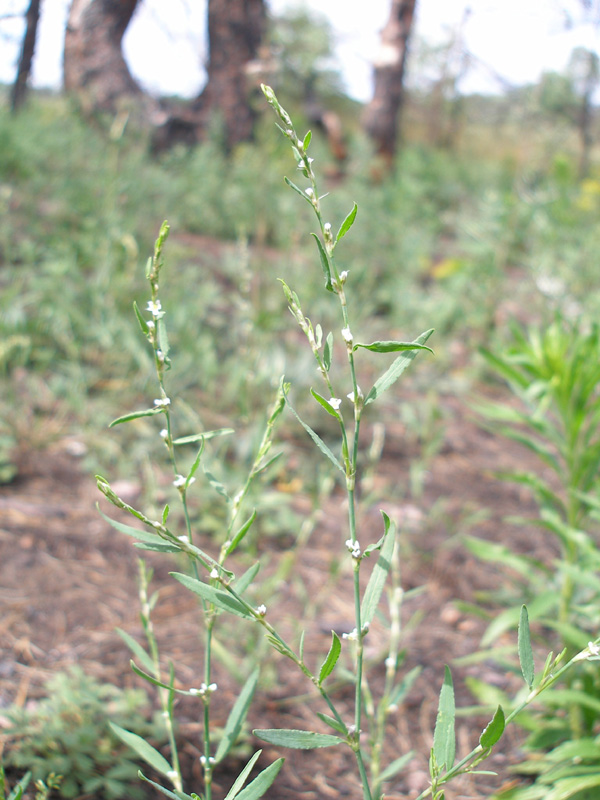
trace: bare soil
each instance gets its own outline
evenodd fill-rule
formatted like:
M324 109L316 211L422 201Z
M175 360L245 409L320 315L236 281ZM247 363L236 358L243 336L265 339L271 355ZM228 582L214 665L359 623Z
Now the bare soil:
M406 670L420 664L422 672L407 700L391 718L386 757L392 759L412 749L418 754L407 773L389 784L388 796L395 799L415 797L427 784L427 764L444 664L452 667L458 704L466 707L474 702L463 682L469 673L507 689L515 678L490 662L467 667L453 667L454 659L477 651L486 623L455 606L455 600L476 601L480 593L507 583L511 577L492 564L479 562L462 547L461 536L477 509L489 512L471 525L468 532L548 560L541 534L505 524L504 515L535 513L526 493L493 477L494 470L522 467L528 456L517 446L489 434L475 424L464 404L452 396L442 399L446 421L444 444L429 466L421 496L411 497L406 491L411 456L401 424L389 426L377 478L370 488L373 501L360 520L364 541L377 539L381 533L380 506L399 523L403 544L403 588L424 587L407 598L403 606ZM63 442L44 452L21 453L18 480L0 490L0 711L12 703L27 704L40 697L47 677L76 663L98 679L121 685L140 685L129 669L130 653L114 630L119 626L141 640L136 580L138 553L129 539L110 528L94 509L100 493ZM350 630L349 575L342 566L336 575L331 562L343 542L345 510L341 493L334 491L307 545L292 557L284 547L266 552L265 576L274 577L272 599L265 598L270 619L294 637L305 627L307 659L318 665L328 647L332 630ZM174 660L179 686L188 687L200 684L202 649L196 634L198 611L194 597L167 575L173 563L149 557L155 568L155 583L161 595L154 615L164 658ZM258 651L264 675L250 715L250 728L314 727L314 710L323 710L303 679L258 639L249 648ZM286 764L268 795L273 800L361 797L349 752L334 748L286 754ZM519 731L510 730L488 768L498 770L499 777L466 778L449 789L446 798L482 798L512 779L506 767L518 758ZM198 760L201 735L199 703L184 703L179 706L180 732L188 791L201 791ZM224 722L238 686L230 673L217 663L216 715ZM375 625L367 640L373 690L375 694L383 676L384 633ZM252 655L240 645L241 629L226 619L219 640L245 672ZM486 719L460 718L457 727L458 753L465 753L475 745ZM221 770L216 775L215 797L223 797L233 777ZM342 685L334 694L350 715L351 691ZM265 766L282 753L266 744L260 763ZM309 504L302 496L292 501L299 512ZM377 503L377 497L391 497L395 500ZM207 540L201 544L209 550L215 546Z

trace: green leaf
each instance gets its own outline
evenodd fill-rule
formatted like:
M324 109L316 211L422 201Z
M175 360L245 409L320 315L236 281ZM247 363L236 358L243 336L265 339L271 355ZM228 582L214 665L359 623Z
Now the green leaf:
M505 729L505 716L501 705L498 705L497 709L493 717L480 736L479 743L484 749L492 748L500 739Z
M263 730L254 730L253 733L258 738L273 745L287 747L293 749L313 749L332 746L344 743L341 738L328 734L322 734L310 731L306 731L287 729L267 729Z
M259 669L257 668L252 672L241 691L229 715L223 732L223 736L220 742L215 755L216 764L222 761L229 752L236 741L239 735L255 691L259 675Z
M244 768L237 777L226 796L224 800L233 800L243 787L246 780L251 772L254 765L262 753L262 750L258 750L250 759Z
M324 346L323 355L323 363L325 368L328 373L331 366L333 350L333 333L330 331L326 338Z
M530 637L528 611L524 604L521 608L518 629L518 654L522 673L525 681L531 690L533 685L535 672L534 667L534 660Z
M160 537L156 534L139 529L114 520L109 517L102 512L97 503L96 505L97 509L102 518L116 530L129 536L147 543L156 543L160 542Z
M285 183L297 193L306 201L312 206L312 202L308 195L304 192L294 183L286 177L284 177Z
M395 526L391 522L388 515L381 511L384 522L384 541L381 547L379 558L372 571L361 605L361 623L363 627L370 624L375 614L391 564L391 560L395 543Z
M148 682L158 687L166 689L172 692L188 696L193 695L193 694L186 690L175 689L173 685L165 683L156 678L152 675L145 672L138 667L133 660L130 660L130 665L133 672Z
M420 674L422 670L421 666L415 667L405 674L401 681L392 691L390 696L389 705L399 705L404 699L412 687L417 678Z
M338 232L335 240L336 244L349 231L353 224L355 220L357 213L358 208L355 202L351 211L344 220Z
M228 501L230 501L230 498L225 486L209 471L206 469L204 469L204 473L213 489L219 494L224 497Z
M151 657L139 643L131 636L123 630L119 628L116 628L116 632L130 649L133 654L149 673L154 672L154 664Z
M548 788L544 794L544 800L568 800L572 797L581 797L585 790L600 786L600 775L596 773L591 775L581 775L574 777L566 778L562 780L558 780L552 788Z
M165 543L145 542L136 542L133 546L138 549L144 551L167 553L181 553L181 547Z
M295 410L290 404L286 393L285 401L293 414L315 443L319 449L334 465L338 469L345 474L345 471L341 464L326 444L322 440L299 416Z
M446 771L452 768L455 758L455 705L453 684L450 669L446 664L444 680L439 699L438 711L434 733L433 752L438 766Z
M353 348L353 352L360 348L366 349L373 352L382 353L415 350L426 350L433 353L433 350L428 346L412 343L406 343L394 341L378 341L368 344L356 343Z
M235 590L238 595L243 595L247 588L251 585L260 569L260 562L257 562L249 568L235 583Z
M143 334L147 336L149 331L149 328L147 322L141 313L138 306L136 301L134 301L133 304L134 311Z
M310 390L311 394L316 401L332 416L338 420L340 419L340 415L338 411L334 409L332 405L323 397L311 388Z
M322 684L325 679L331 674L339 658L341 651L341 642L335 631L332 631L332 642L329 651L325 660L321 667L318 680L319 684Z
M203 582L184 574L178 573L169 573L176 579L186 587L206 601L212 604L219 609L233 614L246 619L254 619L254 616L233 596L225 591L214 588Z
M321 712L317 712L317 715L324 723L344 736L348 736L348 731L345 725L344 725L334 718Z
M153 747L141 737L122 728L114 723L108 722L114 733L127 745L133 749L140 757L161 774L166 776L173 770L168 761Z
M116 419L111 422L108 427L111 428L119 424L140 418L153 416L164 413L164 407L155 407L153 408L127 414Z
M235 535L231 541L231 543L227 549L226 555L230 555L239 545L251 527L255 520L257 515L256 510L253 511L250 517L242 526Z
M383 770L379 776L379 782L384 782L391 779L401 771L411 760L414 756L414 751L411 751L393 761Z
M207 440L221 436L229 435L235 433L234 429L228 428L223 428L182 437L173 440L173 445L182 445L194 443L203 440Z
M15 785L9 794L7 800L21 800L23 794L30 782L32 774L31 771L27 771ZM4 770L0 764L0 797L4 800L4 785L5 787Z
M169 790L148 778L140 771L138 771L138 777L143 781L153 786L159 792L172 800L194 800L194 796L188 795L182 792L176 792Z
M305 151L307 150L310 144L312 136L312 132L309 130L306 134L303 141L303 147Z
M325 288L329 291L333 291L331 275L331 269L328 255L319 237L315 233L311 233L317 243L321 265L325 278Z
M284 763L284 758L279 758L264 770L246 787L237 794L237 800L257 800L265 794L272 784Z
M412 350L406 352L397 358L390 367L376 382L365 398L365 406L373 402L396 382L415 357L418 351ZM427 341L433 332L432 328L419 336L413 344L422 345Z

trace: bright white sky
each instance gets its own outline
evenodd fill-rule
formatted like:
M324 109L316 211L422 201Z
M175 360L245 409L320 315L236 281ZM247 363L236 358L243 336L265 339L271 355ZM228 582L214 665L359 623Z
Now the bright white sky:
M428 42L444 42L460 23L466 7L470 5L471 13L464 27L465 46L475 57L479 66L472 69L462 86L464 91L494 91L499 87L489 76L494 73L514 84L536 81L543 69L563 69L574 46L581 45L598 50L599 35L592 25L582 25L582 0L470 0L417 0L417 30ZM195 96L205 80L203 71L205 0L144 0L124 40L124 50L133 74L146 89L155 93ZM390 0L305 0L305 4L328 17L335 33L336 52L348 92L358 99L367 100L371 92L371 61L378 42L378 33L388 16ZM33 72L35 86L59 86L61 82L62 41L69 0L42 0L41 25ZM22 19L0 19L0 81L12 82L23 26ZM29 0L0 0L0 17L10 12L23 12ZM276 12L300 3L289 0L267 0L269 8Z

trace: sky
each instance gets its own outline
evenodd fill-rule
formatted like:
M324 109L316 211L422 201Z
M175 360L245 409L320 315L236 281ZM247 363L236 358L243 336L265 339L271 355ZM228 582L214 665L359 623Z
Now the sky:
M599 30L590 24L582 24L582 0L417 0L416 32L430 43L445 43L458 29L468 6L471 11L462 27L465 46L473 57L473 66L461 84L463 92L498 91L502 84L492 76L499 76L507 83L516 85L535 81L545 69L564 70L573 47L581 45L598 51L600 47ZM155 94L176 94L190 97L198 94L204 82L203 59L206 53L204 32L206 0L144 0L124 38L124 52L132 73L145 89ZM276 13L294 6L305 5L328 18L334 31L336 55L348 93L359 100L368 100L372 90L372 60L378 44L378 33L385 23L391 0L267 0L268 7ZM42 14L32 78L35 86L59 87L62 79L61 66L63 36L69 0L42 0ZM29 0L0 0L0 82L12 82L24 24L19 17L2 19L6 14L22 14ZM163 13L168 3L168 14Z

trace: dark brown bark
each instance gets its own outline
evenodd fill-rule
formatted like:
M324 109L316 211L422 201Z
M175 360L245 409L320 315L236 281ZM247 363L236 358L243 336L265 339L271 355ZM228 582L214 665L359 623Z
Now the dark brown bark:
M363 119L363 127L374 144L376 153L391 163L395 155L398 142L399 118L403 97L403 82L408 43L412 27L416 0L392 0L389 18L381 33L381 45L374 64L374 95L366 109Z
M22 106L26 96L27 85L30 74L35 48L37 36L37 31L40 13L40 4L41 0L31 0L30 4L26 13L26 28L19 59L16 78L11 91L11 109L13 113L17 111Z
M208 80L202 93L190 107L171 114L157 130L153 140L154 149L159 150L169 146L176 141L198 141L204 138L211 119L216 112L220 115L223 126L226 146L229 148L252 137L255 117L249 99L254 84L258 86L258 79L252 80L248 70L257 58L266 23L266 14L264 0L208 0L208 13L209 61L207 66Z
M142 102L144 94L131 75L123 56L121 46L123 35L136 9L139 0L72 0L65 36L64 57L64 78L65 90L76 97L84 113L93 114L100 112L115 114L125 106Z

